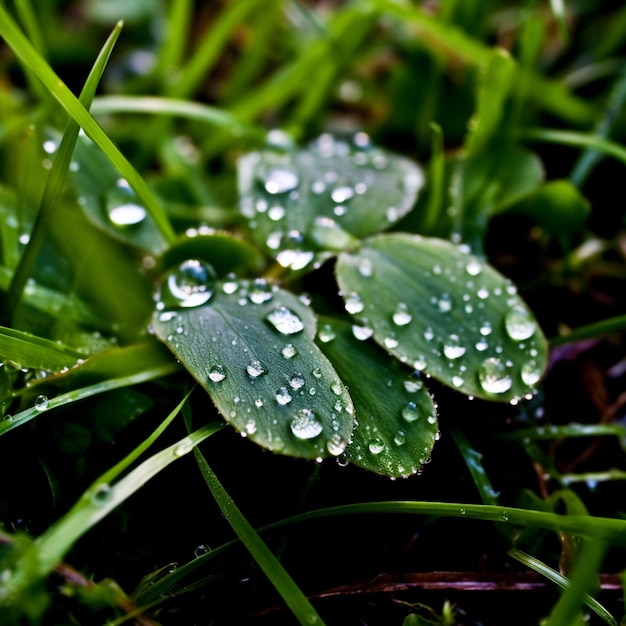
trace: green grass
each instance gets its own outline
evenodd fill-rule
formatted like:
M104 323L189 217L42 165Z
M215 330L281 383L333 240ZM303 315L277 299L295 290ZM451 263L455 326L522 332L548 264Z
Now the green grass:
M625 222L620 183L626 162L624 9L606 3L443 0L437 3L372 0L341 3L259 0L214 3L94 1L77 6L17 0L0 4L0 359L0 470L6 479L0 497L0 621L4 624L460 624L617 624L624 620L622 582L626 544L624 430ZM464 582L487 571L513 588L505 608L486 590L461 591ZM443 592L410 583L412 573L426 574ZM390 595L373 591L378 576L389 577ZM523 588L530 575L542 593Z

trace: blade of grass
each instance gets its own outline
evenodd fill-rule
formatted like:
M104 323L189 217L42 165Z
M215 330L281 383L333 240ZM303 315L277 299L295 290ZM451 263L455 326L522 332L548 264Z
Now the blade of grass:
M111 377L93 384L84 386L58 395L49 399L44 409L33 406L13 415L7 415L0 423L0 436L53 409L115 389L131 386L166 376L180 370L180 365L168 359L149 363L149 367L142 366L138 371L134 371L119 377ZM121 358L125 357L125 352L121 349L119 353ZM85 368L89 361L85 361Z
M552 337L548 340L551 346L556 346L602 336L607 334L624 331L626 328L626 315L620 315L574 329L564 335Z
M518 549L513 548L507 552L511 557L538 573L557 585L564 590L569 590L572 586L572 581L538 559ZM606 622L612 626L617 626L617 622L607 610L596 600L585 592L581 597L583 602ZM575 622L560 622L563 624L570 624Z
M457 429L452 429L452 435L458 449L466 464L483 503L490 505L498 505L498 493L494 490L490 480L486 473L482 463L482 454L475 450L464 435Z
M613 157L626 165L626 148L617 143L594 134L543 128L532 128L524 131L522 135L523 139L534 141L552 143L576 147L589 148L609 156Z
M240 1L228 4L212 25L210 32L205 34L199 46L189 61L179 72L178 79L171 86L166 94L181 98L188 98L195 92L201 82L212 70L228 42L232 32L246 17L248 13L256 7L264 4L265 0L238 0Z
M320 616L288 573L242 514L230 496L226 491L200 451L196 447L194 454L202 475L219 507L238 537L281 596L300 624L305 625L319 624L321 626L323 622Z
M84 358L86 355L56 342L18 330L4 327L0 327L0 358L16 362L22 367L48 371L56 371L74 366L79 359Z
M15 270L7 295L5 315L12 320L28 278L32 273L38 255L47 233L49 223L54 217L55 204L64 182L71 161L79 131L79 125L71 119L67 125L51 170L49 174L28 244L21 257ZM88 109L93 98L108 61L122 28L122 23L118 22L102 48L88 76L80 96L80 103Z
M248 136L254 138L263 138L267 132L261 128L242 121L229 112L219 108L189 101L171 98L147 96L102 96L94 99L91 109L93 115L120 113L135 113L157 115L172 117L176 116L201 122L218 127L238 136Z
M427 203L422 215L421 220L422 225L420 231L427 235L433 235L438 234L437 228L443 226L445 209L444 205L445 191L445 161L443 137L443 132L441 128L438 124L432 122L430 126L432 134L431 145L431 156L429 166L429 187Z
M626 426L619 424L570 424L572 425L538 427L521 429L511 433L505 433L499 436L499 439L519 441L546 440L576 437L584 437L609 436L626 437Z
M161 204L146 182L119 150L81 103L38 53L24 36L8 13L0 5L0 35L14 52L34 73L66 111L82 128L87 136L96 143L141 199L153 220L165 239L170 242L174 241L175 234Z
M380 12L399 18L404 22L417 28L425 46L437 54L474 67L483 67L492 51L491 47L467 35L461 30L443 22L420 7L407 3L401 3L394 0L372 0L373 4ZM544 77L536 72L529 76L529 96L548 111L552 112L571 123L582 124L589 122L593 116L593 107L570 92L564 84Z
M501 522L517 526L533 526L555 531L562 531L578 536L601 540L607 543L626 547L626 520L622 520L584 515L562 515L554 513L491 505L418 501L387 501L350 504L320 509L286 518L258 529L259 534L295 524L312 522L332 517L351 515L393 514L464 518L494 522ZM222 552L238 543L234 541L223 545L181 566L177 570L148 586L139 589L135 594L135 600L140 603L149 603L168 591L171 586L178 583L204 564Z
M70 511L35 541L39 551L39 558L37 575L41 577L46 576L79 538L144 485L175 461L183 457L194 449L197 445L222 428L224 423L216 423L205 426L148 458L116 483L112 486L105 479L108 473L96 480L83 494ZM181 405L174 410L175 415Z
M162 86L162 90L166 92L171 82L173 73L177 71L184 56L185 49L190 39L190 27L193 9L193 0L178 0L171 3L165 22L167 26L167 34L159 49L158 56L154 66L154 71L158 76Z
M616 81L608 100L605 111L595 126L595 136L605 139L607 138L623 109L626 98L626 68L624 68ZM580 157L572 170L569 177L571 182L578 187L582 186L594 167L599 161L601 157L600 152L589 147Z

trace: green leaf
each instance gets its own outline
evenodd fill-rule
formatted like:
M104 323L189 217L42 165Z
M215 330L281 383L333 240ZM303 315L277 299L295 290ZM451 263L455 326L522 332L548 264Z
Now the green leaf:
M589 202L572 183L567 180L553 180L540 187L534 194L512 207L512 211L529 215L548 232L558 239L564 251L570 249L575 237L582 235L590 210Z
M78 197L78 201L87 217L90 221L116 239L155 254L162 252L166 245L165 240L146 210L145 206L126 181L113 166L103 152L87 137L81 134L75 148L73 165L70 169L70 177L73 183Z
M432 399L422 379L408 371L395 360L390 359L376 345L356 339L349 323L325 318L320 320L327 333L322 335L327 341L318 340L319 345L329 358L349 389L358 419L351 440L345 452L346 459L358 466L391 477L405 477L419 472L422 465L427 462L438 435L436 409Z
M506 401L516 401L532 392L533 385L538 382L546 365L547 344L534 317L516 293L515 287L494 269L447 241L398 233L370 238L358 251L341 253L337 265L337 276L348 312L357 315L361 325L372 330L374 339L389 352L402 361L471 396Z
M213 231L205 232L201 227L198 231L190 231L164 253L161 260L163 268L167 268L180 264L188 259L200 259L210 263L220 277L232 272L239 274L246 272L259 273L262 268L262 259L259 251L249 243L227 232Z
M240 433L266 448L289 455L312 458L341 454L350 438L354 421L352 400L332 365L315 344L316 321L312 310L293 295L262 280L213 282L212 268L199 261L189 261L167 274L152 322L155 332L211 396L220 412Z
M412 209L424 181L423 171L412 161L371 145L365 133L358 133L350 139L340 139L327 134L321 136L305 149L297 149L285 144L245 155L239 162L240 211L249 221L253 237L273 255L281 265L297 270L307 266L314 258L315 252L343 250L355 245L355 239L387 229Z

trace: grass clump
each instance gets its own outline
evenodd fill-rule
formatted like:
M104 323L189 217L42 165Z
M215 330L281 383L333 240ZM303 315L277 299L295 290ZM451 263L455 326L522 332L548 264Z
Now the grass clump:
M209 623L528 624L619 623L625 523L617 494L625 475L623 448L624 210L611 199L624 166L624 9L575 3L440 2L430 5L382 0L333 4L251 0L213 5L137 2L46 3L39 11L28 0L0 7L0 36L4 42L0 96L0 256L1 461L6 487L0 499L0 614L4 623ZM505 593L516 608L505 615L494 595Z

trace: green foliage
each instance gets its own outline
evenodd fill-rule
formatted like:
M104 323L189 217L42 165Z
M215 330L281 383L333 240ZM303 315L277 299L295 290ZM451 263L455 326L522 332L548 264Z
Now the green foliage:
M535 614L551 625L579 623L588 607L609 625L618 621L593 595L601 568L624 569L610 549L623 545L626 528L619 498L594 493L623 479L623 354L585 362L580 384L558 384L559 368L578 362L588 350L623 350L624 209L601 195L623 174L625 80L621 32L626 11L568 3L395 2L310 3L288 0L245 0L228 3L89 1L79 10L64 3L17 1L0 7L0 35L7 47L0 63L0 471L11 477L0 499L0 620L3 624L108 623L252 623L271 608L261 571L299 624L339 623L324 603L326 589L397 568L439 571L429 552L448 555L442 568L479 571L485 564L438 519L450 516L463 529L470 519L489 522L485 560L513 575L527 567L564 590L559 600ZM446 600L439 616L418 595L395 607L384 623L456 624L466 613ZM371 516L393 527L378 551ZM345 516L357 516L345 538L338 531ZM238 540L222 534L219 512L228 521ZM235 588L242 606L223 608ZM219 508L206 509L205 487ZM198 464L181 462L193 450ZM397 521L414 516L408 531Z

